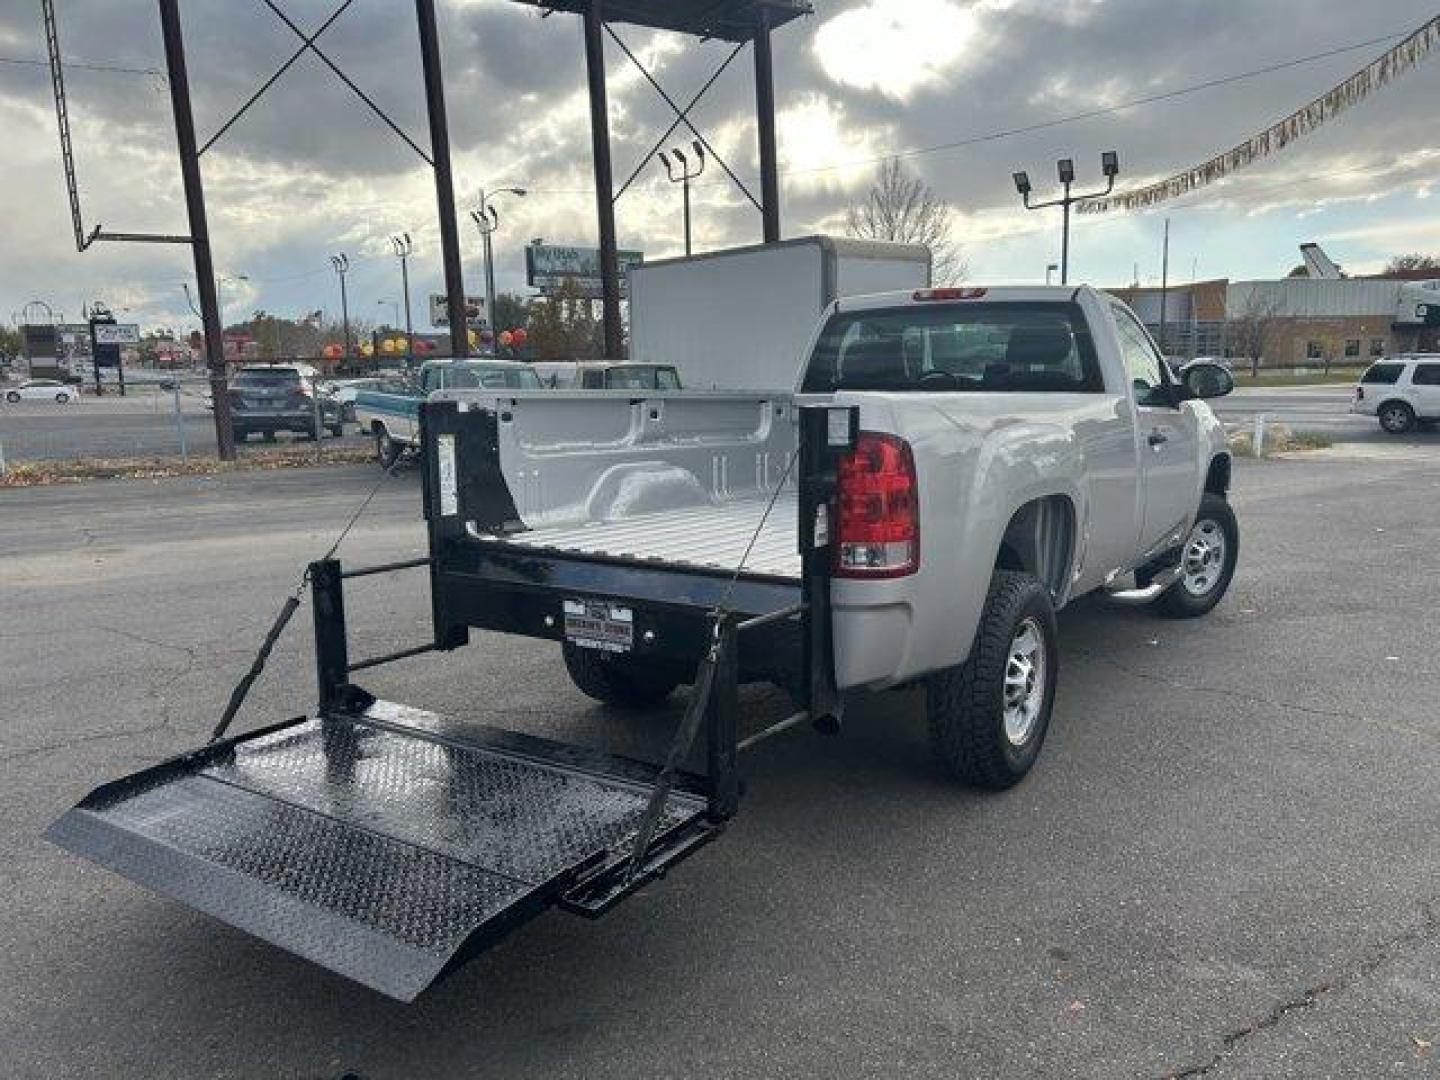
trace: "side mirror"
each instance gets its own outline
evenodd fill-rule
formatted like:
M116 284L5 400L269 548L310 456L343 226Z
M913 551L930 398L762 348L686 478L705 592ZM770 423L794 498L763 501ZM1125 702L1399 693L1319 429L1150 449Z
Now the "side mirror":
M1235 381L1232 373L1221 364L1207 361L1197 361L1186 366L1181 372L1180 381L1190 399L1208 399L1221 397L1230 394L1235 388Z

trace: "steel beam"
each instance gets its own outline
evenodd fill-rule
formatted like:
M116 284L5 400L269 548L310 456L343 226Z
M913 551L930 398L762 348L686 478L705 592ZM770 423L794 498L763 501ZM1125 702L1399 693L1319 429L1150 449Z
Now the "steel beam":
M604 49L604 15L603 0L591 0L584 13L584 34L591 117L592 146L602 277L602 299L605 359L621 359L623 346L621 326L617 236L616 232Z
M771 38L771 11L764 3L757 5L754 45L757 121L761 183L761 195L764 243L778 243L781 238L779 186L775 117L775 103Z
M234 461L236 453L227 383L223 344L223 328L219 310L200 165L196 141L178 0L158 0L170 90L204 334L219 458Z
M461 357L469 355L468 327L451 164L449 137L434 0L415 0L431 142L431 156L435 178L448 317L450 326L452 356Z

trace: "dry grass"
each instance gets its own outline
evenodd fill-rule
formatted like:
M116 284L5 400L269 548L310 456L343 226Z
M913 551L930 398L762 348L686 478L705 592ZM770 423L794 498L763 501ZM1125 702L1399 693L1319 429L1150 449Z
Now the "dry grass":
M1313 432L1295 432L1283 424L1266 424L1263 451L1265 455L1327 449L1333 445L1333 440L1324 434ZM1228 443L1233 453L1242 456L1254 456L1253 431L1248 427L1229 436Z
M261 471L370 462L375 454L367 447L352 447L323 450L317 463L313 444L243 452L235 462L225 462L213 457L192 456L187 464L176 458L127 458L29 462L9 466L4 476L0 476L0 487L25 487L110 479L137 479L217 474L241 471Z

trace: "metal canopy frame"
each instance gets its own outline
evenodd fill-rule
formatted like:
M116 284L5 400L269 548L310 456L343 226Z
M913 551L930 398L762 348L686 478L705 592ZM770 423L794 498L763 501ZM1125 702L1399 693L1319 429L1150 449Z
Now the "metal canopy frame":
M814 11L809 0L514 0L526 6L580 15L583 20L591 122L592 148L600 254L605 353L608 360L622 357L622 329L615 203L626 193L654 154L680 125L686 126L761 214L763 242L778 243L781 235L771 31ZM760 196L756 197L691 122L690 113L747 44L753 45L760 180ZM604 43L607 34L672 110L677 117L616 192L613 180ZM610 26L616 22L690 35L702 40L725 40L736 46L683 109L642 64Z
M719 39L739 43L751 42L755 31L757 8L769 9L772 30L813 11L812 5L806 0L606 0L607 21L633 24L649 28L677 32L705 39ZM590 6L590 0L515 0L526 5L553 11L584 14Z

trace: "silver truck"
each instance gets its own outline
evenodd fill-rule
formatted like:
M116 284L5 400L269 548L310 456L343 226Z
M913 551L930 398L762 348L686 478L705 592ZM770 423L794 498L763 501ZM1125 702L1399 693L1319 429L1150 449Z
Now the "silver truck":
M300 597L292 594L205 747L96 789L48 829L52 842L398 999L408 1000L520 924L548 908L596 918L722 835L741 804L740 757L803 725L842 736L846 700L858 692L923 685L937 759L960 780L993 790L1016 784L1035 763L1049 725L1057 678L1056 610L1081 594L1103 589L1171 616L1200 616L1221 600L1234 574L1239 538L1226 496L1231 468L1219 425L1203 401L1232 387L1224 368L1199 362L1172 377L1143 328L1120 302L1088 288L924 289L831 302L787 391L578 391L441 390L417 405L428 554L385 566L345 568L331 556L309 565L319 702L316 712L231 737L226 730ZM648 706L691 684L662 761L644 762L377 699L354 681L377 666L493 641L474 629L552 641L580 690L615 707ZM350 656L345 589L389 572L427 579L432 623L428 640L378 656ZM797 706L786 718L748 715L739 685L762 680L784 687Z
M832 592L834 677L838 690L882 689L924 681L934 752L957 778L986 788L1010 787L1031 768L1046 735L1058 672L1055 611L1097 589L1179 618L1206 614L1224 595L1234 571L1240 537L1229 503L1230 459L1222 427L1202 399L1228 393L1234 382L1219 364L1193 364L1175 380L1144 327L1122 302L1089 287L923 289L838 300L827 309L789 393L586 394L527 395L507 403L498 426L498 462L516 517L495 524L495 536L511 548L799 581L796 418L804 405L858 410L858 436L838 467L838 499L823 527L834 532ZM683 666L641 658L619 622L589 638L572 634L563 651L578 688L608 704L652 704L686 679ZM477 399L463 390L440 398Z

